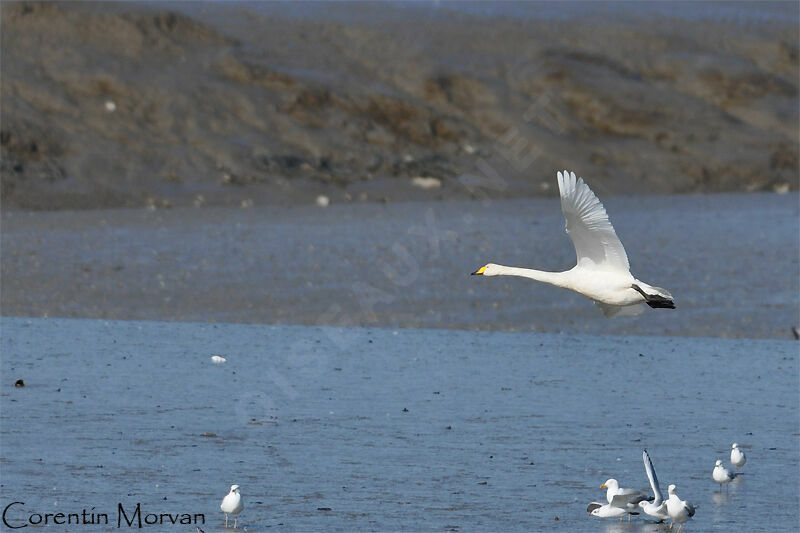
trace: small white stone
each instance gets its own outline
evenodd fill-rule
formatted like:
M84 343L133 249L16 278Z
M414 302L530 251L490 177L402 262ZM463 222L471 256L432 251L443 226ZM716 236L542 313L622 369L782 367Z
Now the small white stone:
M117 107L115 103L111 100L107 100L104 104L105 109L109 112L113 112L115 111Z
M315 201L317 206L322 207L327 207L330 203L330 198L324 195L320 195L318 196L317 196Z
M780 184L775 184L773 187L774 192L778 194L786 194L790 191L790 187L789 183L778 183Z
M439 178L418 176L413 178L412 179L412 185L424 189L428 189L441 188L442 182Z

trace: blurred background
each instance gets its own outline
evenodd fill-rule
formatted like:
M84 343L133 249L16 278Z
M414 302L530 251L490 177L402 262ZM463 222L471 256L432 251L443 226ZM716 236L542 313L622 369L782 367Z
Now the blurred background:
M798 48L800 9L797 2L230 2L3 2L1 6L0 144L2 149L2 310L5 315L272 323L499 329L601 333L790 338L800 322L798 248ZM589 301L571 293L521 279L470 279L468 274L489 261L559 271L574 265L574 251L563 230L554 173L565 167L584 177L605 204L630 257L634 276L674 292L679 312L649 311L637 318L606 321Z
M554 169L577 168L599 194L788 191L798 187L798 6L796 2L565 2L359 2L355 3L141 2L2 2L2 206L13 209L89 209L114 207L291 204L309 202L322 193L335 202L470 198L476 193L463 185L465 176L487 177L486 164L505 181L502 187L485 187L489 198L554 195Z

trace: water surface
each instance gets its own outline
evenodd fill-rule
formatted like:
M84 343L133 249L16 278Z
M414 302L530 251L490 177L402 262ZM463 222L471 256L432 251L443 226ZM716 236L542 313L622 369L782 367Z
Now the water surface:
M600 485L613 476L625 486L648 487L640 450L648 448L662 484L676 483L681 497L701 506L688 531L787 531L798 523L798 375L798 345L794 341L508 333L404 329L337 328L16 318L2 317L0 502L24 501L29 512L78 512L85 507L114 516L119 502L129 509L140 503L143 512L204 513L206 531L222 531L223 517L217 506L231 483L240 484L245 501L241 522L250 531L487 531L643 531L652 529L636 519L631 526L589 518L585 505L605 497ZM710 477L716 458L726 460L733 441L739 442L749 456L743 475L722 495ZM211 354L227 355L226 365L212 365ZM158 530L190 531L195 526L158 526ZM20 377L28 384L22 389L11 386Z

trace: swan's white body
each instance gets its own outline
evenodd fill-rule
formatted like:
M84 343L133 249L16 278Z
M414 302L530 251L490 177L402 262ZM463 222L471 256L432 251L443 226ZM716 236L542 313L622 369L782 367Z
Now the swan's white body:
M714 481L720 484L720 490L722 489L722 485L729 483L735 478L735 474L731 473L728 469L724 467L721 460L716 460L715 467L712 473L712 477Z
M238 485L232 485L228 494L223 499L220 506L221 510L225 513L225 528L228 528L228 515L230 514L234 515L234 529L237 529L238 514L243 510L243 504Z
M652 307L674 308L673 298L668 291L637 280L630 272L627 254L613 227L603 206L582 178L576 178L575 174L566 171L557 173L562 209L566 222L566 230L576 250L577 264L572 269L562 272L550 272L531 269L505 266L490 263L473 273L486 276L505 275L519 276L547 283L574 291L594 301L601 307L605 316L638 314L641 310L638 304L647 303ZM630 306L638 306L633 309L625 309Z
M746 457L744 453L739 448L737 443L733 443L732 446L730 458L731 463L738 469L743 466L746 462Z
M659 521L663 521L669 519L669 517L666 506L666 502L663 498L655 471L647 451L643 449L643 462L654 494L654 498L652 502L644 500L638 504L646 515Z
M676 486L673 484L668 487L669 497L667 501L667 509L669 517L673 523L677 523L681 524L679 530L680 531L684 523L694 516L695 512L695 507L686 501L679 498L675 492Z

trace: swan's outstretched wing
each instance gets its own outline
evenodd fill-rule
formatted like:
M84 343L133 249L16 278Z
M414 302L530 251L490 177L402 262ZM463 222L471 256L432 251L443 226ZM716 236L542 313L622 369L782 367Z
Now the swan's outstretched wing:
M575 174L566 171L557 173L563 214L566 220L566 230L575 247L578 265L587 268L629 271L629 263L625 250L608 218L605 209L596 196L581 178L576 178Z
M647 452L643 449L643 460L647 475L649 479L655 498L653 502L654 505L659 505L663 502L663 498L653 465Z

